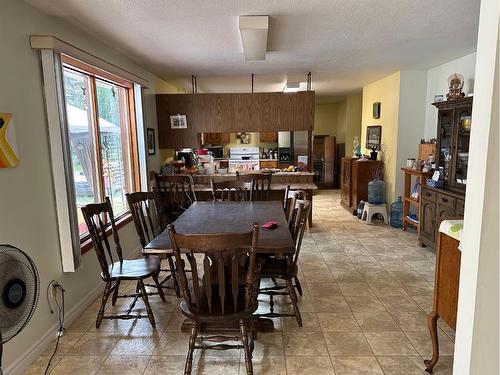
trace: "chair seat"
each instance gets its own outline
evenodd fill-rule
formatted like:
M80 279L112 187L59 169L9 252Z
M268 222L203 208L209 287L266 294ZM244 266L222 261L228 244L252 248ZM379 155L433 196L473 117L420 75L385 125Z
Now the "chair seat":
M212 293L211 301L212 309L210 314L210 312L206 295L205 287L200 285L201 302L200 306L196 309L197 306L193 306L193 309L190 309L187 303L183 300L181 301L180 306L181 311L189 320L206 321L240 319L250 317L257 309L257 303L247 309L245 307L245 285L238 285L238 294L235 310L231 286L226 285L226 292L224 302L224 314L222 314L222 306L219 294L219 286L215 284L211 287Z
M123 260L123 262L116 262L108 266L109 276L110 274L110 280L121 279L142 279L147 278L159 271L160 261L158 257L154 256L150 256L148 257L130 260ZM102 274L100 275L104 278Z
M297 265L289 261L285 258L278 258L271 256L267 256L266 258L258 261L262 261L261 266L260 278L269 278L273 277L280 278L292 278L296 276L298 271Z

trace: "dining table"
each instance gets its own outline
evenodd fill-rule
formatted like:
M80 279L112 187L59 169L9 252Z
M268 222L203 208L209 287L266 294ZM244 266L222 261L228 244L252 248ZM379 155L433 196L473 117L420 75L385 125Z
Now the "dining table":
M260 224L256 252L281 256L294 252L295 244L289 229L282 202L274 201L233 202L227 201L217 202L200 202L195 202L172 223L177 233L186 234L242 233L250 231L254 223ZM168 231L164 230L148 244L143 248L143 254L164 256L173 254L171 247ZM259 317L255 319L257 328L261 331L270 331L274 329L274 325L271 319ZM271 221L277 222L277 226L273 229L262 228L262 225ZM182 326L182 331L189 331L190 327L189 321L185 321ZM220 327L212 327L217 330Z

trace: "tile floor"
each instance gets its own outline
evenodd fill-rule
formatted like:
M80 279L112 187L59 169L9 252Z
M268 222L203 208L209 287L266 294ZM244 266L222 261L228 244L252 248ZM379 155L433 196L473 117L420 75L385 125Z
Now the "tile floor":
M304 326L300 329L293 318L275 319L276 332L261 333L256 344L253 361L255 374L273 374L304 375L308 374L337 375L372 374L401 375L424 374L423 358L430 358L431 344L426 323L426 314L430 310L434 272L434 252L418 246L415 232L404 232L381 224L366 226L339 206L340 197L337 191L323 191L314 197L314 226L304 240L300 259L301 279L304 290L300 303ZM131 321L104 321L100 329L94 327L99 301L95 302L63 335L50 375L69 374L73 375L88 374L183 374L188 335L180 332L179 328L183 318L177 308L178 301L170 290L168 300L165 304L156 296L151 298L158 328L153 332L147 320ZM193 374L246 374L243 353L236 351L196 353ZM434 371L436 375L451 374L454 335L450 328L442 322L439 333L441 358ZM24 374L42 374L53 348L46 350ZM289 311L291 307L286 300L277 298L278 310ZM269 306L263 298L258 308L263 311Z

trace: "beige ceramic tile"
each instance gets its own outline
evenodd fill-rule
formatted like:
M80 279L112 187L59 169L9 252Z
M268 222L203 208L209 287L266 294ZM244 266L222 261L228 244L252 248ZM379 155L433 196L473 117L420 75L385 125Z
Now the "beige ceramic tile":
M380 356L377 357L378 361L384 372L384 375L423 375L425 367L423 360L420 356L394 356L386 357Z
M363 332L372 332L376 331L383 332L400 332L400 328L390 314L386 312L380 311L379 312L375 311L376 312L369 312L353 313L356 319Z
M401 332L365 332L366 338L375 355L385 356L400 355L416 355L418 354L413 346L406 336Z
M354 313L359 312L368 312L381 311L385 311L385 307L376 296L346 296L346 301L350 308Z
M340 332L345 331L360 331L360 328L357 322L352 313L318 313L317 316L321 329L325 332L336 331Z
M332 358L332 360L336 375L383 375L383 372L379 365L377 359L373 356L337 356Z
M315 375L319 374L326 375L335 375L331 361L328 356L295 356L291 355L286 357L286 361L287 375Z
M50 357L51 356L40 356L25 370L24 375L41 375L45 373L45 368L46 370ZM60 361L64 357L60 356L54 356L52 359L49 369L50 372Z
M363 333L361 332L325 332L324 334L330 356L358 356L371 355L373 354Z
M108 332L104 333L98 332L88 332L83 335L67 353L68 356L99 356L106 355L110 354L113 349L119 340L119 336L114 336L113 334Z
M420 332L404 332L420 355L427 359L432 356L432 343L429 332L422 331ZM445 356L449 356L453 355L454 351L454 344L450 338L442 331L438 331L439 349L440 355Z
M143 373L149 361L150 357L148 356L119 356L109 355L106 359L98 371L98 375L134 375Z
M178 355L152 356L149 361L145 370L144 375L156 375L160 374L169 375L175 375L182 374L184 370L185 361L187 352L182 355Z
M362 283L339 283L339 287L341 290L343 295L346 296L375 296L374 292L372 290L368 284L366 283L360 282Z
M91 375L96 374L99 369L104 362L107 356L67 356L61 359L61 360L50 373L52 375Z
M283 335L285 350L286 355L328 355L328 353L326 345L322 335L317 332L284 332Z
M192 374L201 375L226 374L238 374L240 368L240 356L221 356L199 355L194 358L193 365L193 369ZM244 362L241 365L241 366L245 367Z
M286 375L287 373L286 365L284 356L257 356L253 355L252 362L254 374L271 375ZM244 355L241 355L240 362L239 375L246 375L247 373L244 359Z
M314 308L317 313L351 313L350 309L344 296L335 296L333 297L312 297L312 301Z
M282 326L284 331L321 331L321 327L320 327L316 313L312 312L304 312L301 310L302 323L303 323L302 327L299 327L297 321L294 317L285 317L281 318Z

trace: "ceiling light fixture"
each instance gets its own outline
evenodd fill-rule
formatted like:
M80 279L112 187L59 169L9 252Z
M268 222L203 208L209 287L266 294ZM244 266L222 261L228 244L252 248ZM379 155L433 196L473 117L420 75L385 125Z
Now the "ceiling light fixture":
M256 60L265 60L266 53L269 22L269 16L239 16L239 27L242 41L243 49L245 56L245 60L249 61Z
M306 89L306 82L287 82L285 85L283 92L292 92L305 91Z

